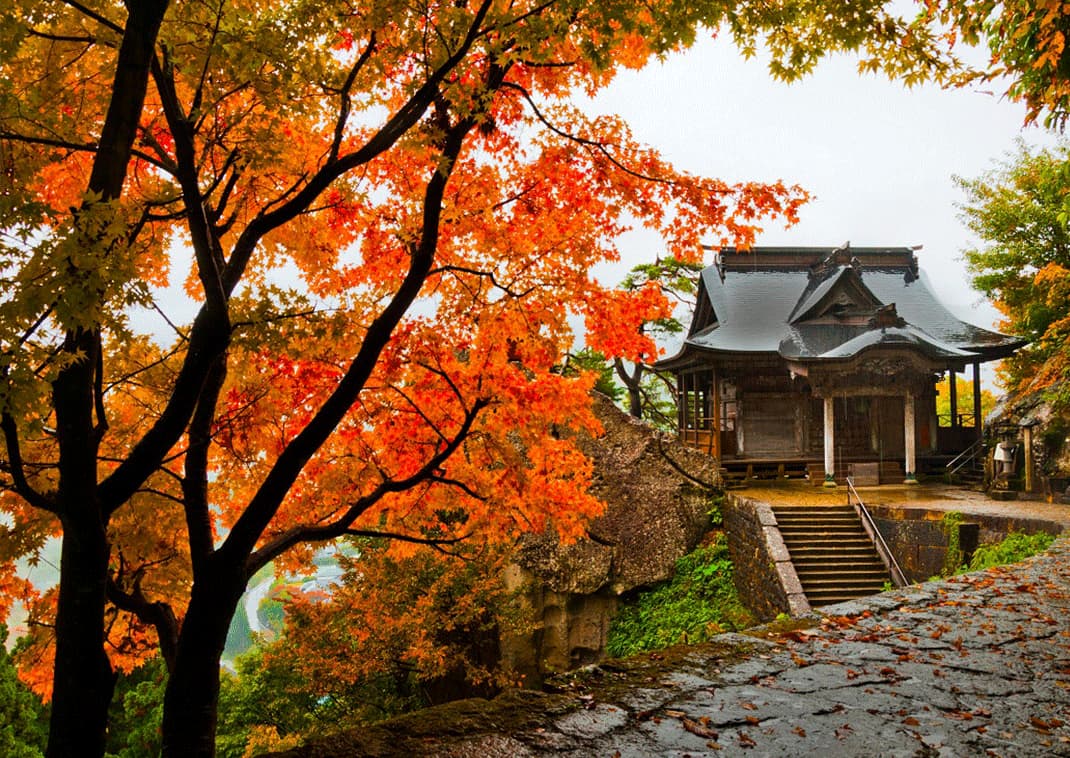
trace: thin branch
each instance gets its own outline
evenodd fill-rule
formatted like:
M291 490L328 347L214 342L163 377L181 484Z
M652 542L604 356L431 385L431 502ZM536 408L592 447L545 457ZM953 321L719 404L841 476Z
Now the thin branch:
M487 496L479 494L469 485L461 481L435 473L429 477L430 481L441 484L458 488L474 499L485 502L489 499Z
M537 288L534 285L521 292L515 291L508 286L499 282L496 278L494 273L477 269L452 264L438 267L429 271L429 276L448 272L455 273L463 273L488 279L492 285L505 293L511 297L518 299L525 297Z
M31 36L57 42L82 43L91 46L100 42L97 37L87 36L73 36L53 34L40 31L31 27L27 27L27 32ZM100 43L110 47L115 47L115 44L105 43Z
M321 541L335 538L346 533L357 518L388 494L402 492L429 481L468 437L475 421L482 409L490 404L490 400L480 398L466 413L464 423L449 443L426 461L416 472L402 479L382 481L374 490L356 500L341 517L331 524L315 527L300 527L278 536L256 551L250 554L247 563L247 571L251 574L296 544L307 541Z
M445 442L449 440L436 423L432 421L425 412L410 396L397 386L391 385L390 389L398 394L410 405L414 412L422 418L425 423L438 437L440 441Z
M102 15L88 8L76 0L61 0L65 4L77 10L81 13L120 35L125 34L125 29L121 26Z
M9 469L11 474L14 491L31 505L35 507L58 515L58 508L52 497L38 491L32 487L26 477L24 463L22 458L17 426L14 418L9 413L5 412L0 417L0 425L5 439Z
M211 53L217 39L223 16L224 1L220 0L209 40L205 46L206 54L191 104L187 118L198 112L202 104L205 84L208 78L209 66L212 58Z
M437 547L437 546L457 544L471 537L473 533L471 532L453 538L424 538L398 533L375 530L348 529L343 532L343 536L350 536L387 539L410 543Z
M322 313L336 312L342 309L327 309L311 308L311 309L289 313L284 313L266 317L258 320L236 321L232 322L232 326L235 330L249 326L268 324L289 320L305 318Z
M59 139L39 136L27 135L6 130L0 130L0 139L27 144L59 148L77 152L96 152L98 146L96 142L82 143L77 143Z
M142 621L151 625L156 629L161 653L169 672L173 670L177 654L179 626L176 615L170 604L162 601L151 601L146 598L141 587L144 566L134 572L133 588L128 592L109 574L106 589L108 599L117 608L133 614ZM122 567L122 556L120 551L120 563Z
M654 176L637 171L625 165L611 153L606 143L572 134L559 128L548 119L537 106L527 89L512 82L505 82L502 86L520 93L527 102L538 120L553 133L565 139L593 150L599 153L614 166L628 175L641 180L675 187L679 182L667 178ZM709 191L726 193L730 190L710 190Z
M341 105L335 125L332 143L328 155L328 160L333 161L337 159L341 146L345 128L351 111L351 92L357 76L367 63L376 48L377 34L373 31L370 35L367 45L350 70L344 83L339 93L341 97Z

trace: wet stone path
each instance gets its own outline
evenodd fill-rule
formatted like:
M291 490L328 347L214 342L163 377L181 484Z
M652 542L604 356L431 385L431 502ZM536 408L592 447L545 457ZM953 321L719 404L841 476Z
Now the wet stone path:
M379 748L368 742L351 754L403 754L416 748L423 755L492 757L500 756L768 756L1070 756L1070 540L1062 539L1048 553L1019 564L915 586L825 608L792 629L765 628L756 635L724 635L712 643L595 667L563 680L557 694L517 693L476 713L455 712L447 735L427 720L409 721L403 737L380 734Z
M768 636L748 658L722 670L694 668L667 677L665 688L636 689L613 703L594 703L591 710L575 713L555 723L557 735L522 740L533 753L549 748L560 754L622 756L681 755L974 756L1070 755L1070 543L1063 540L1048 554L1017 565L926 584L826 608L818 626Z

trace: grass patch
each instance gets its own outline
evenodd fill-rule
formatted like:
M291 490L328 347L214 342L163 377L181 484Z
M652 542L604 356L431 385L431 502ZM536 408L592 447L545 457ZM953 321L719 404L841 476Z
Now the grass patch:
M715 635L748 627L754 620L740 602L732 580L732 568L725 535L721 533L709 544L700 547L677 561L673 578L647 591L640 593L621 607L610 628L607 643L608 655L622 657L683 643L693 644L707 641Z

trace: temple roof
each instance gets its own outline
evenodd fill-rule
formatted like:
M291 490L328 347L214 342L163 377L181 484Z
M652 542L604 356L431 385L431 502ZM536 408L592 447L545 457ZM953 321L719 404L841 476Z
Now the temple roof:
M775 353L788 360L806 362L847 359L873 347L907 347L931 358L956 363L991 360L1008 356L1026 341L962 321L951 313L934 295L910 248L754 248L745 252L723 248L714 265L702 270L698 307L683 348L677 355L662 362L664 366L680 365L697 351L736 354Z

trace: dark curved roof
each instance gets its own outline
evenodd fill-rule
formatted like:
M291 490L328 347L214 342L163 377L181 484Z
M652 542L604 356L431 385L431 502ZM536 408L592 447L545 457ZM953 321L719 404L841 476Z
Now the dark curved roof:
M702 271L699 297L707 301L700 307L680 354L663 362L665 366L676 364L693 351L725 353L774 353L793 361L843 360L874 346L901 346L916 349L931 358L952 361L985 361L1008 356L1026 341L962 321L951 313L934 295L910 248L844 248L754 248L746 252L723 249L716 264Z

